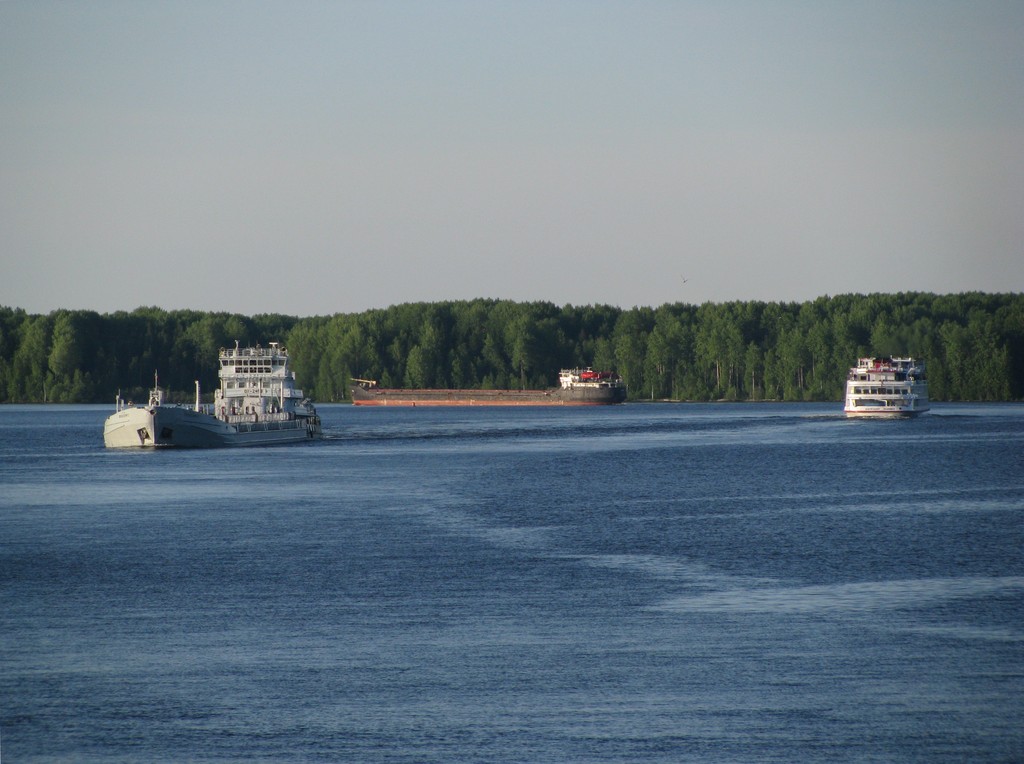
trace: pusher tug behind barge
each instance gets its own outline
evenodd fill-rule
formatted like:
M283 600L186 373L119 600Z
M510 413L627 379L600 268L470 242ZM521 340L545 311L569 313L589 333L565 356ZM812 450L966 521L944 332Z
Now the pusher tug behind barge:
M627 390L622 378L613 372L599 372L589 369L563 369L559 375L560 387L541 390L416 389L380 388L375 381L355 379L349 389L353 404L364 406L590 406L618 404L625 401Z
M104 424L104 444L110 448L136 448L169 447L188 448L254 446L300 442L323 437L321 423L314 406L295 385L294 373L289 369L287 350L272 342L269 348L240 346L232 349L220 349L219 387L213 406L200 404L198 381L196 385L196 400L193 406L165 403L163 390L156 383L145 406L125 406L119 395L115 411Z

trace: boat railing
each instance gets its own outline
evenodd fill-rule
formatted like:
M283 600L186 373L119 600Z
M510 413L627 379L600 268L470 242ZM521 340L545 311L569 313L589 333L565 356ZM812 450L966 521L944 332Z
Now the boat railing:
M925 369L925 363L910 357L895 357L889 358L863 357L858 359L857 365L850 369L851 373L857 371L861 373L894 371L911 372L915 371L923 373Z
M230 414L219 417L224 421L230 424L236 425L245 424L253 424L261 422L281 422L292 421L296 418L294 412L275 412L262 414L256 413Z
M288 353L286 348L281 347L276 343L271 343L270 346L265 348L261 346L249 347L221 348L219 354L221 359L267 358L279 357L283 358L287 357Z
M307 423L293 419L291 420L269 421L263 420L237 423L235 426L238 432L263 432L281 430L291 430L300 429L307 426Z
M886 390L879 388L862 388L854 390L849 397L856 398L868 398L880 400L905 400L916 399L920 396L912 391Z

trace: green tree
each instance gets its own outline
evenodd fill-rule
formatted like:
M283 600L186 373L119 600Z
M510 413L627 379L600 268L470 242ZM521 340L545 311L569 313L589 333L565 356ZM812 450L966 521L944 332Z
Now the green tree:
M642 395L646 388L644 374L644 366L647 353L647 337L654 323L652 310L644 308L636 308L621 314L615 325L612 340L615 361L610 366L618 371L634 395Z
M472 387L534 387L552 384L558 368L577 365L617 371L626 379L632 398L743 399L840 400L847 368L862 355L911 355L928 363L931 392L934 399L1020 400L1024 395L1024 295L969 293L946 295L902 293L825 297L803 303L738 302L697 305L675 304L626 311L607 305L576 306L489 300L403 304L356 314L303 318L265 314L255 316L145 307L108 314L62 310L41 316L0 306L0 401L68 401L107 400L120 389L126 398L142 398L159 369L161 384L180 395L190 395L194 378L207 390L216 385L216 353L223 346L285 341L300 383L314 399L337 400L353 375L391 384Z
M12 358L12 375L14 382L14 401L49 401L47 388L52 385L52 377L48 369L52 320L49 316L35 316L22 322L18 346Z

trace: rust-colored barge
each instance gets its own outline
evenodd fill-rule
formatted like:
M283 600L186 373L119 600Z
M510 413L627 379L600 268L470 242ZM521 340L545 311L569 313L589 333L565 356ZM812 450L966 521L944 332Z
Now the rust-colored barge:
M563 369L559 374L560 387L541 390L416 389L406 388L380 388L374 380L355 379L349 389L353 404L373 406L589 406L619 404L626 400L626 387L621 377L613 372L599 372L588 369Z

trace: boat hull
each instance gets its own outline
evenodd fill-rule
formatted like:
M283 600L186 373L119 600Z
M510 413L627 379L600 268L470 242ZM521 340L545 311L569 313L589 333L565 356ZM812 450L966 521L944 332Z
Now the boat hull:
M878 407L878 408L856 407L844 409L847 418L899 419L916 417L927 412L929 408L913 409L898 409Z
M619 404L625 401L626 395L625 387L602 387L519 391L509 390L423 389L369 388L354 384L350 389L350 396L353 404L363 406L532 406L593 406Z
M317 439L322 436L319 418L305 417L260 421L256 418L246 422L229 423L207 414L183 407L169 406L158 406L152 408L138 407L122 410L108 417L104 426L104 443L107 448L207 448L272 445Z
M863 383L848 382L847 396L844 412L848 418L881 418L894 419L915 417L928 411L930 407L926 387L922 384L891 382L878 384L887 385L888 392L882 394L856 393L856 386Z

